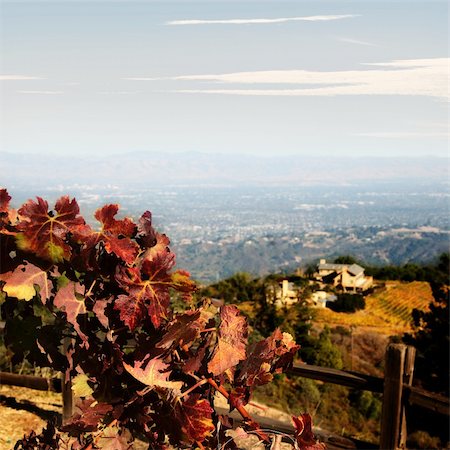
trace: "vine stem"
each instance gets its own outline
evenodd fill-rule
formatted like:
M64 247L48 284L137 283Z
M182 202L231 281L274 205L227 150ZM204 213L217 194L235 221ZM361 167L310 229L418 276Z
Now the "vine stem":
M184 397L194 390L198 387L209 382L208 381L207 379L203 379L199 381L195 384L195 385L188 389L179 396L178 399L180 399Z
M93 445L95 445L103 433L103 431L97 435L94 439L84 450L91 450L93 449ZM110 422L106 428L115 426L118 422L117 418L116 420L115 418L111 423Z
M90 297L90 296L92 293L92 291L97 281L98 280L94 280L89 289L85 295L85 297Z
M215 331L217 331L217 328L215 327L210 327L212 328L208 328L201 330L200 329L200 333L210 332Z
M207 378L207 382L219 392L228 400L229 398L229 394L227 390L223 386L219 386L212 378ZM237 410L246 421L253 422L252 418L245 408L245 407L241 405L237 405L236 408ZM261 439L267 442L270 442L270 438L266 433L259 429L256 429L255 431Z

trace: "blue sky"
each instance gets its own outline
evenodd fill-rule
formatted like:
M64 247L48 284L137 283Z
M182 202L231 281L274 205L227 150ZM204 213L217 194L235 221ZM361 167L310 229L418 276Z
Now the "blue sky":
M42 1L1 1L0 120L1 132L0 149L7 152L105 155L130 151L191 151L227 153L314 155L448 156L448 122L448 7L446 1L278 1L177 2L165 1L87 1Z

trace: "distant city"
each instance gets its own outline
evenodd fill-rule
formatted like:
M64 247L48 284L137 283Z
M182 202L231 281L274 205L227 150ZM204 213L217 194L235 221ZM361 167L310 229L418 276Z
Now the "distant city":
M137 219L144 210L151 210L156 228L170 237L172 247L177 254L178 267L188 269L194 278L202 282L211 282L244 271L259 275L276 272L289 272L316 262L321 257L332 258L336 256L350 254L369 264L403 264L409 262L428 262L449 249L450 225L448 184L444 181L432 181L423 179L412 184L404 180L390 181L353 181L345 185L318 184L307 186L219 186L171 185L161 186L77 184L36 186L16 181L9 189L16 207L33 195L42 195L51 202L64 193L76 197L85 216L95 227L94 210L106 203L121 203L121 214Z

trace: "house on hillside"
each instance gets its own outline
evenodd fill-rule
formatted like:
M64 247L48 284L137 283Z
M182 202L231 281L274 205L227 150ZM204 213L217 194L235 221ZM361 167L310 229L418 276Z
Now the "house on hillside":
M320 307L324 308L327 306L327 302L333 302L337 300L337 296L331 293L324 291L316 291L311 294L311 296L309 300L312 307Z
M266 293L266 297L268 302L272 302L278 307L284 307L289 306L297 302L299 297L299 289L292 283L287 280L284 280L276 285L269 286Z
M364 275L364 268L356 264L339 264L327 263L325 259L321 259L317 268L317 273L315 274L315 278L325 284L330 284L347 292L363 292L369 289L373 286L373 277Z

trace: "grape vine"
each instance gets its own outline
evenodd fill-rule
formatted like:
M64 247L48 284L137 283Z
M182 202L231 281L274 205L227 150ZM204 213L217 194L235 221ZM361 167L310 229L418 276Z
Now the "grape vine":
M5 322L5 343L13 354L12 363L18 363L26 357L31 363L66 373L66 382L71 378L73 391L78 400L73 416L58 430L51 424L39 435L32 433L16 444L16 449L132 449L135 437L145 438L150 449L179 448L218 448L221 442L228 442L227 448L235 448L226 433L232 423L228 417L217 414L214 408L214 396L218 393L226 398L231 410L236 409L242 417L244 428L268 443L270 438L249 415L246 408L255 387L270 382L274 376L290 366L299 347L289 334L278 331L250 348L247 342L247 322L234 305L224 305L218 308L205 298L199 305L191 300L196 285L185 270L174 270L175 256L168 247L170 239L153 229L150 211L145 212L135 224L130 218L117 219L118 205L105 205L94 214L101 227L96 231L81 217L76 200L63 195L52 208L40 197L28 201L17 210L10 208L11 198L6 189L0 189L0 298L2 318ZM297 449L320 450L325 447L313 438L309 414L292 418ZM175 296L184 302L185 311L176 313L170 303ZM69 340L67 351L62 352L62 340Z

